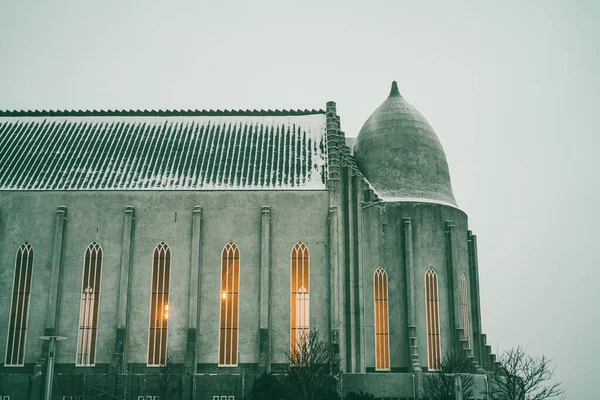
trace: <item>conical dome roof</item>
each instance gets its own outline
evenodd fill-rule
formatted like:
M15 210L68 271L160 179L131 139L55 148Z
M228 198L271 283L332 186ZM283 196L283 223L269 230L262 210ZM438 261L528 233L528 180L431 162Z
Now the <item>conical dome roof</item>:
M396 82L394 80L389 96L374 112L364 124L353 146L354 157L359 168L384 201L420 201L447 204L457 207L452 190L448 166L442 146L435 132L424 117L400 95Z

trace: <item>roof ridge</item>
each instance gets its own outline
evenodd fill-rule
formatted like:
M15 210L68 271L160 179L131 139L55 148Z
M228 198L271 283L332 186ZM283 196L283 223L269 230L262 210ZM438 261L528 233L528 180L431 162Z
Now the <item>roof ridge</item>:
M0 117L44 116L130 116L134 117L141 116L236 116L295 116L319 114L325 114L324 109L312 110L291 109L259 110L255 109L237 110L204 110L206 109L198 110L173 110L141 110L136 110L0 110Z

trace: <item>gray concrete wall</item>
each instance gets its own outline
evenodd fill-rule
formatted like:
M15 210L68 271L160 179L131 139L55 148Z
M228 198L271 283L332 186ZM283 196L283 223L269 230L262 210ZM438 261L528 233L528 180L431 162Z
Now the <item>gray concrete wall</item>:
M359 374L351 374L347 373L342 375L342 392L345 395L352 391L357 392L364 391L372 394L379 398L414 398L413 383L413 375L409 373L381 373Z
M218 192L100 192L3 192L0 198L0 330L0 354L4 359L16 249L23 241L30 241L35 251L33 280L25 362L30 363L37 361L41 353L41 341L37 339L44 333L51 269L54 217L58 206L65 205L67 210L58 334L70 338L58 345L57 363L75 363L84 251L94 239L103 247L103 263L96 363L109 363L114 350L117 320L118 287L124 210L127 205L135 205L135 218L131 302L129 325L128 363L146 363L149 317L152 253L155 246L163 240L171 247L171 271L170 300L173 315L169 321L168 348L175 362L182 362L187 340L192 217L193 207L199 204L203 209L202 241L199 302L200 314L199 335L200 363L216 363L218 350L220 273L221 252L227 241L234 241L240 247L241 269L240 300L239 363L258 363L261 206L271 206L272 223L273 307L273 362L285 362L285 353L289 348L290 255L293 245L300 240L306 243L310 252L311 327L328 332L328 267L326 243L329 194L325 191L270 192L266 191Z
M403 218L408 217L412 219L414 264L415 272L414 279L415 291L417 335L420 362L423 367L427 367L427 343L424 278L426 270L433 266L438 276L440 303L440 322L442 355L451 350L454 327L450 326L449 313L452 306L448 301L447 278L447 268L448 258L446 232L446 221L452 221L456 227L457 237L457 267L460 275L464 272L468 278L467 217L461 210L445 205L408 202L404 203L383 203L365 208L362 227L365 240L363 246L365 313L366 355L367 368L375 368L374 341L374 314L373 273L378 266L382 266L388 272L389 288L388 298L390 321L390 354L391 368L410 369L410 359L407 336L407 301L404 260ZM454 296L460 297L460 282L454 282Z

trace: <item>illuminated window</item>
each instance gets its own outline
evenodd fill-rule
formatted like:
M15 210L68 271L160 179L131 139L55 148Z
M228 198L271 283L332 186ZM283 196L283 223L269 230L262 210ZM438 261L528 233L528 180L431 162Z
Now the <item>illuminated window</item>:
M168 322L171 312L169 304L170 264L171 253L169 247L166 243L162 242L154 249L153 259L152 276L152 290L150 310L149 348L148 351L148 365L166 365Z
M98 320L100 288L102 261L102 250L100 246L97 242L93 242L88 247L85 253L83 269L83 275L78 338L76 362L77 365L88 366L95 364L96 343Z
M32 277L34 254L32 246L28 242L24 242L17 251L16 256L9 323L7 347L5 361L5 365L9 366L24 366L24 359L29 305Z
M219 361L219 366L235 366L238 362L238 334L239 312L239 285L240 253L236 244L230 241L224 248L222 254L221 281L221 289L220 296L221 300L220 313Z
M387 274L383 268L379 267L374 274L374 291L375 323L375 343L376 365L376 370L390 370L389 347L389 328L388 305L388 281Z
M469 347L470 347L469 324L469 313L468 296L468 292L467 279L464 273L461 278L461 304L462 318L464 334L465 338L469 341Z
M427 334L428 338L428 368L431 370L435 370L439 369L441 358L440 327L439 316L439 307L438 284L437 275L433 268L429 268L426 273L425 277L426 297Z
M291 285L290 322L291 330L290 334L291 348L290 354L293 356L297 350L296 346L308 335L309 331L310 302L309 295L309 253L307 248L303 242L297 242L292 250L291 257Z

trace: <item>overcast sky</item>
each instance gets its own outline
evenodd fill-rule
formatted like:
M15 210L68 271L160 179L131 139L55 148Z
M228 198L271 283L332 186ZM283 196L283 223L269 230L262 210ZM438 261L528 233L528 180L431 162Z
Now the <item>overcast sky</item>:
M495 351L522 344L534 355L542 353L554 359L570 399L595 399L598 392L600 309L600 260L598 240L600 196L597 157L600 145L600 1L521 1L421 2L393 1L211 2L139 1L0 1L0 109L226 109L325 108L326 101L336 101L344 132L355 137L366 119L388 95L391 81L397 79L401 94L429 120L446 150L455 196L460 207L469 215L470 227L478 237L483 326Z

